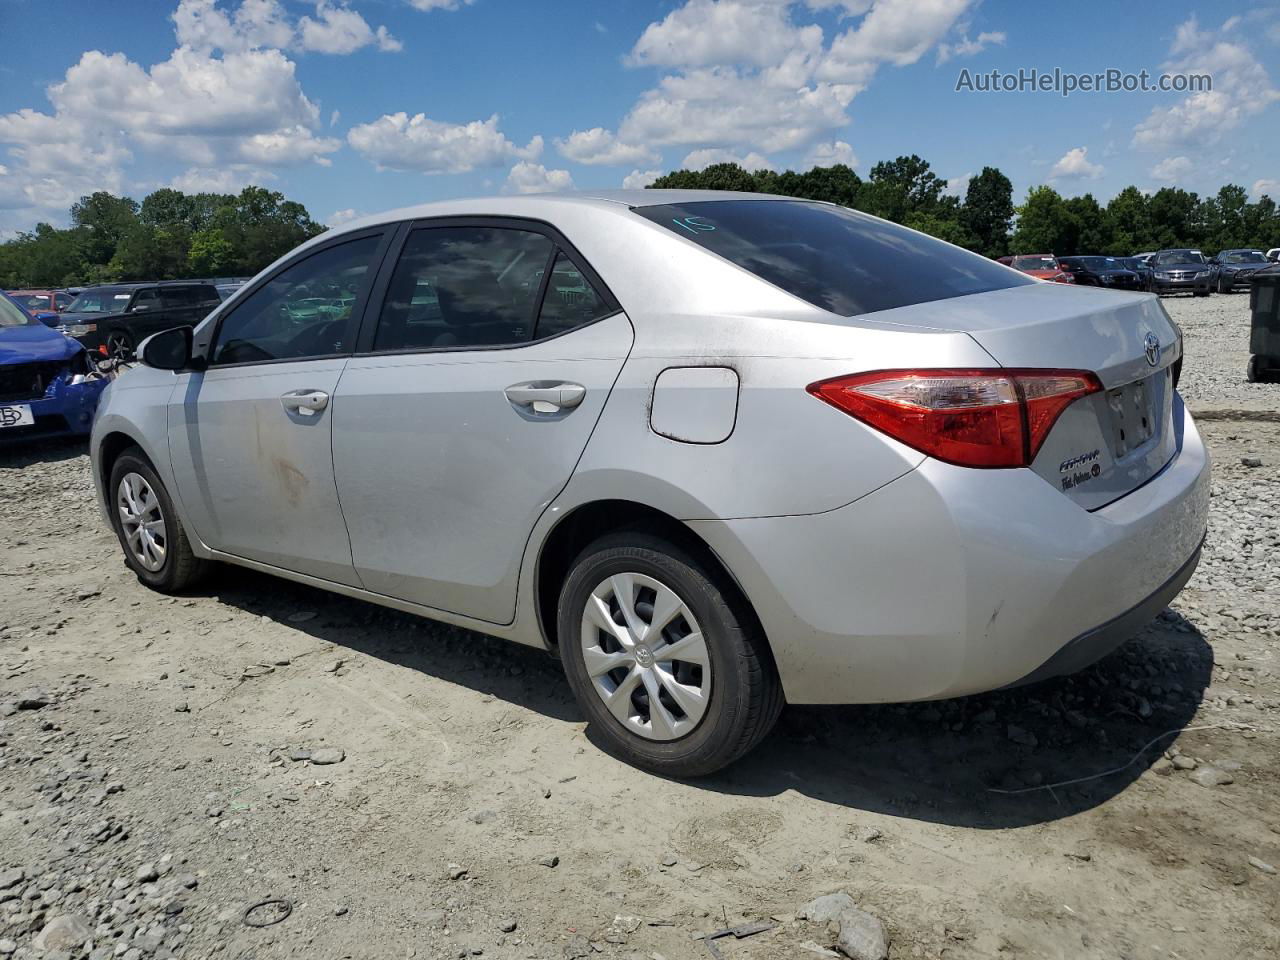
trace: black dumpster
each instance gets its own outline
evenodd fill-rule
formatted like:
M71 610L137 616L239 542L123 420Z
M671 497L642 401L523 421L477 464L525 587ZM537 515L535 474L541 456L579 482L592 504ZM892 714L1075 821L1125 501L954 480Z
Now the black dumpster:
M1257 271L1252 277L1250 299L1251 321L1250 346L1250 358L1247 370L1248 382L1265 383L1280 383L1280 264Z

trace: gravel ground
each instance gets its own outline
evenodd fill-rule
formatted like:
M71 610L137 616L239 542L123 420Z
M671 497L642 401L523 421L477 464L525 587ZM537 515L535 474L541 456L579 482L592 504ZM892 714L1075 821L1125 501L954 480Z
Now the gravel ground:
M1194 377L1185 376L1179 389L1193 412L1231 410L1242 410L1280 413L1280 400L1276 384L1252 384L1247 381L1245 373L1249 358L1250 309L1248 292L1214 294L1204 299L1180 295L1163 298L1163 302L1173 319L1184 328L1185 369L1196 371Z
M190 597L161 598L136 583L94 511L87 458L78 444L47 444L0 452L0 957L285 957L710 958L698 934L743 924L772 925L759 933L714 941L725 960L830 956L837 944L900 958L1273 958L1280 954L1280 576L1280 422L1208 418L1202 426L1216 458L1210 535L1200 570L1172 607L1115 655L1077 676L1002 694L907 706L790 709L762 748L721 776L691 784L660 780L614 762L589 742L556 664L540 653L229 567ZM1245 386L1241 296L1165 302L1187 334L1184 390L1197 410L1278 410L1279 389ZM851 899L808 901L840 890Z

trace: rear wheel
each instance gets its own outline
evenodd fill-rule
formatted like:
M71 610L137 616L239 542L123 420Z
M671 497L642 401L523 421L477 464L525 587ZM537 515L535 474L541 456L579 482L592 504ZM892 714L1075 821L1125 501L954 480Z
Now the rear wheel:
M745 754L770 731L783 705L782 691L763 637L749 612L741 609L734 593L721 587L722 575L676 545L645 533L612 534L587 547L574 563L562 589L558 611L558 637L566 675L578 701L606 749L634 765L668 776L697 776L712 773Z
M206 569L208 563L195 555L165 487L139 448L135 447L119 455L112 468L108 490L110 517L124 552L126 562L143 584L162 592L177 592L196 582Z
M1277 376L1268 364L1267 359L1260 355L1251 355L1247 365L1246 374L1249 383L1271 383L1277 381Z

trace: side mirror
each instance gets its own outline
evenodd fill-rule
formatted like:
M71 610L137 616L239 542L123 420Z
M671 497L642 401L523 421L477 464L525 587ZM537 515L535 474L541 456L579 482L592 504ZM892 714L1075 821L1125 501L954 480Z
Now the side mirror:
M189 369L192 365L193 328L189 326L182 326L159 332L143 340L136 351L138 359L146 366L163 370L178 371Z

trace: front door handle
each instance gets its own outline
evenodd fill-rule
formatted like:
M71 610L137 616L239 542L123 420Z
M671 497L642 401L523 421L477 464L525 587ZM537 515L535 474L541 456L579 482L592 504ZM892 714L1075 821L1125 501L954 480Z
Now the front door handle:
M514 406L536 414L548 415L569 411L580 405L585 396L585 387L576 383L557 381L530 381L509 386L504 392L507 398Z
M329 396L326 392L314 390L300 390L284 394L281 398L282 405L286 410L304 416L313 416L327 407Z

